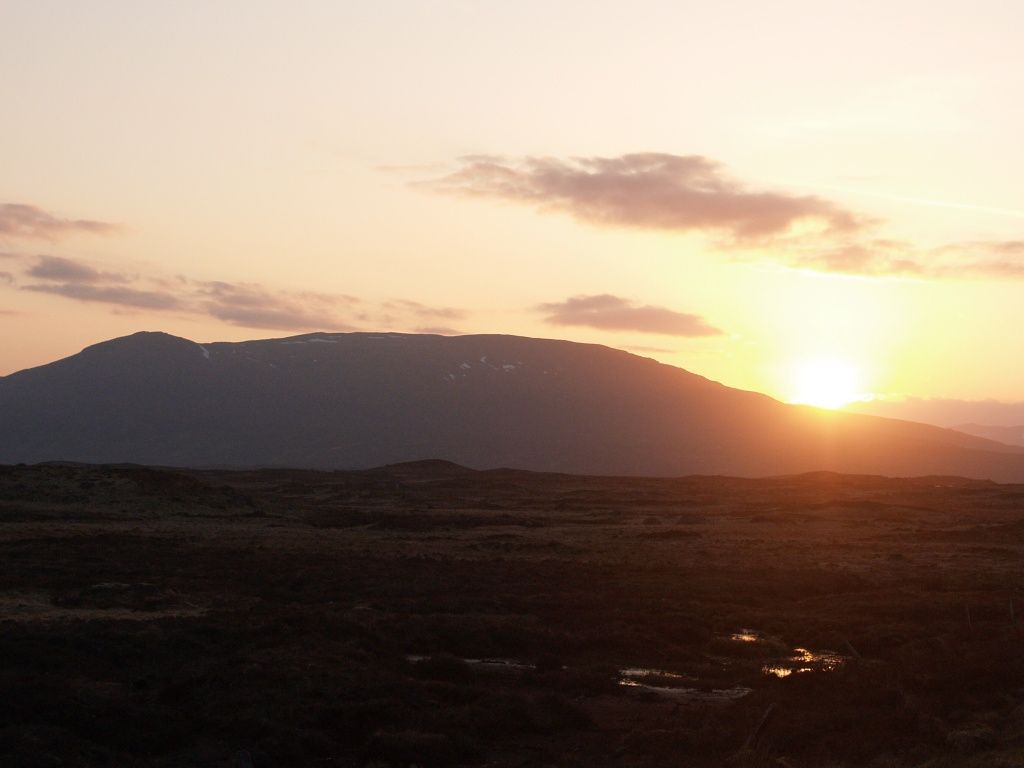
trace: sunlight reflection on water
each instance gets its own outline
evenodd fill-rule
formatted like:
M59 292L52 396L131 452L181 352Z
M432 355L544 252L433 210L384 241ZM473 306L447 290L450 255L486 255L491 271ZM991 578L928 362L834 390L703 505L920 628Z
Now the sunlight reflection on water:
M754 643L759 642L763 639L762 634L754 630L744 628L739 631L730 635L730 639L737 642Z
M703 690L690 687L678 687L651 685L640 682L636 679L622 677L618 685L644 690L666 698L682 701L705 703L722 703L738 699L750 694L752 689L742 686L734 686L730 688Z
M697 679L692 676L653 668L624 668L619 671L618 685L625 687L646 691L672 700L699 703L722 703L741 698L750 693L752 689L741 686L717 689L702 689L672 684L676 681L686 681L692 684Z
M845 657L830 651L822 651L816 652L800 647L793 649L793 655L787 660L773 663L762 667L762 674L783 678L795 673L804 673L816 671L826 672L835 670L842 666L846 661Z
M624 678L634 679L638 678L653 677L676 679L693 679L685 675L664 670L649 668L625 668L620 670L620 675Z

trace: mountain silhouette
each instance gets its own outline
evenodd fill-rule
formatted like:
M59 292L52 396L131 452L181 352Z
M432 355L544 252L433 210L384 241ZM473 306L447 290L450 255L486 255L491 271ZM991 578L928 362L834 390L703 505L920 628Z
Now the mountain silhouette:
M958 425L953 428L957 431L1015 446L1024 446L1024 425L1005 426L999 425L988 425L972 423Z
M0 378L0 463L63 461L205 467L282 466L310 468L364 468L423 459L446 460L473 468L505 467L573 473L639 475L721 474L759 476L820 470L887 475L951 475L1024 482L1024 449L933 426L781 403L765 395L730 388L685 370L604 346L502 335L445 336L385 333L319 333L258 341L200 344L164 333L143 332L94 345L65 359Z

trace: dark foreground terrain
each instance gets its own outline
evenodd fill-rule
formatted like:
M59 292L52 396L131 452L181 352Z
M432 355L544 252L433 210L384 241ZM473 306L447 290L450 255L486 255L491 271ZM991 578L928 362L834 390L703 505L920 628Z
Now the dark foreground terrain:
M477 472L430 462L356 473L164 471L131 467L23 466L0 468L0 766L654 766L909 767L1024 766L1024 635L1017 621L1024 610L1024 487L942 478L903 480L821 474L765 480L589 478L502 471Z

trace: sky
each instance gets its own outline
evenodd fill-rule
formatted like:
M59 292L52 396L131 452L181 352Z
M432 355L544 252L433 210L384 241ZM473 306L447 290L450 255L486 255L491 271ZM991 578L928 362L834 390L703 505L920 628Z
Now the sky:
M1024 257L1024 50L1019 43L1024 4L989 0L631 2L438 0L356 2L0 0L0 376L72 354L91 343L141 330L162 330L199 341L265 338L313 331L382 330L451 333L506 333L600 343L656 358L728 384L792 400L821 377L842 379L822 386L880 400L1023 401Z

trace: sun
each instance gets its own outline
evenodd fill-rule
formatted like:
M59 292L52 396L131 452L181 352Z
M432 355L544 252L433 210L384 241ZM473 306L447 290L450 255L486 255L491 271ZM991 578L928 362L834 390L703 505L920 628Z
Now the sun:
M836 409L863 398L862 383L862 375L860 369L849 361L838 358L819 358L805 361L795 366L792 373L791 402L830 409Z

